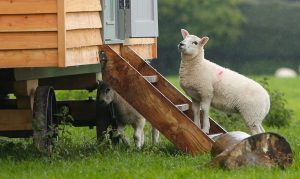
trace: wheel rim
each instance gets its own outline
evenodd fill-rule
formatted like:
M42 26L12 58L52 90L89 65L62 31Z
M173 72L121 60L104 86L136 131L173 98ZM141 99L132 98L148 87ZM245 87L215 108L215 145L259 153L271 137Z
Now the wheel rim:
M58 136L57 129L57 124L54 118L54 114L58 111L56 111L56 103L55 94L53 90L52 88L49 92L48 100L47 113L46 122L47 120L47 127L48 137L47 144L50 149L50 153L52 150L53 145L54 147L55 138L56 140ZM52 134L49 134L49 132L51 133L52 131Z
M33 111L33 136L34 142L38 150L42 152L51 153L53 148L54 142L58 135L57 131L57 122L54 117L54 115L56 112L56 102L54 90L52 87L46 86L41 86L36 89Z

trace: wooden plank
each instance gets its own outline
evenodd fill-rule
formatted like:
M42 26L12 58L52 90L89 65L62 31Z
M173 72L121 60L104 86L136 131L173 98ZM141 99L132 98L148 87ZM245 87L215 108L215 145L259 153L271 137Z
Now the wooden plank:
M151 46L152 48L152 59L157 59L158 58L157 45L157 39L155 39L155 43Z
M153 59L157 58L157 48L156 44L148 44L144 45L131 45L130 48L132 49L140 56L144 59Z
M70 66L83 65L98 64L100 60L99 57L98 53L99 51L99 47L97 46L90 46L92 47L87 47L75 48L67 49L66 56L66 61L65 66Z
M14 82L14 94L17 96L33 96L36 88L37 88L38 84L38 80L28 80L24 81L18 81Z
M0 3L0 14L33 14L52 13L56 13L57 11L56 0L10 0L1 0Z
M72 75L82 74L95 73L99 73L101 70L100 64L95 64L91 65L85 65L69 67L62 68L54 67L31 68L15 68L14 71L14 76L17 81L22 80L38 79L54 77L58 77Z
M4 50L23 49L38 49L53 48L57 48L57 39L58 37L56 32L16 32L8 33L4 32L6 33L0 33L0 44L0 50Z
M145 62L136 52L131 49L131 46L126 46L122 48L122 56L138 71L143 75L151 75L155 74L158 78L158 82L156 84L155 82L155 87L165 95L172 103L177 104L187 104L192 107L192 102L173 85L166 80L168 79L165 78L152 67ZM211 134L220 133L226 133L226 130L225 130L218 124L212 119L210 117L210 123L211 127L210 132ZM189 108L185 113L190 119L194 119L193 112L191 108Z
M101 5L101 1L99 0L65 0L66 2L66 12L75 12L92 11L101 11L102 9Z
M17 98L17 105L18 109L33 109L34 97L34 95L35 91L38 86L38 80L27 80L25 81L15 81L14 84L14 93Z
M122 47L122 57L128 61L133 67L143 75L148 76L146 75L151 75L155 74L158 78L159 83L155 84L155 87L165 94L166 97L172 101L172 103L177 104L188 104L190 103L188 99L173 85L167 81L167 79L160 74L153 68L146 63L143 59L143 58L138 55L131 47ZM193 114L192 110L188 115L193 115Z
M210 151L213 141L196 126L185 114L178 110L174 104L169 100L158 90L151 84L144 80L143 76L121 57L108 46L101 46L101 49L106 52L108 60L102 73L103 75L103 80L110 84L122 97L138 111L156 128L181 150L195 155L199 153Z
M15 50L1 51L0 49L0 67L3 68L9 68L28 67L49 67L58 66L57 61L57 50L55 49L44 49L42 50Z
M124 43L124 45L141 45L152 44L157 43L157 39L155 38L127 38Z
M0 15L0 32L14 32L35 31L56 31L57 29L57 19L56 14L45 14L25 15L21 14L23 15Z
M98 12L81 12L79 13L67 13L66 16L66 29L69 30L79 29L83 29L94 28L92 29L98 28L102 28L101 18L100 17L100 13Z
M121 44L112 44L108 46L110 46L110 48L111 48L119 55L121 55Z
M179 109L179 110L183 112L189 110L189 105L187 104L179 104L175 106Z
M79 30L75 30L67 31L66 36L66 47L69 48L79 47L90 46L101 45L102 43L102 39L100 29L83 29Z
M7 109L9 110L0 110L0 131L4 131L23 130L32 130L32 114L31 110L13 110Z
M86 74L74 75L57 77L41 79L39 81L39 86L54 86L52 87L56 90L73 90L86 89L91 90L96 89L97 85L97 81L101 79L100 78L97 73L89 73L91 74Z
M151 75L153 76L143 76L145 80L146 79L148 82L152 83L156 83L158 81L158 77L155 75Z
M65 67L66 53L66 29L65 25L66 15L66 7L65 0L57 0L58 11L57 15L58 29L58 66L61 67Z
M34 99L34 95L30 96L18 96L17 99L17 108L20 109L31 109L32 111L33 107Z

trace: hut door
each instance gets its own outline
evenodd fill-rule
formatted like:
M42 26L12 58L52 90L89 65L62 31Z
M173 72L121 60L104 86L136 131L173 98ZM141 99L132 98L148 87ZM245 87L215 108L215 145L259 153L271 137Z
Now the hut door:
M157 4L157 0L125 0L126 4L125 15L126 22L125 26L126 36L129 37L157 37L158 35L158 25Z
M104 20L103 29L103 36L105 43L116 43L120 42L125 39L124 38L124 19L125 21L124 13L124 9L122 9L122 4L120 4L120 1L116 0L103 0L103 22Z

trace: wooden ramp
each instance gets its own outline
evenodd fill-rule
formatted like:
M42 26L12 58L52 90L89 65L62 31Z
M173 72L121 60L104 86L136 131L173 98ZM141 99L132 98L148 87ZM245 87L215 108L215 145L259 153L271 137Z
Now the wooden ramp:
M138 111L179 149L183 151L194 155L196 154L210 151L214 141L207 136L204 132L193 123L193 113L191 107L191 101L187 98L154 69L148 64L129 47L123 47L120 54L107 45L102 45L101 50L106 54L107 60L103 66L102 72L103 76L103 80L110 84L122 97ZM226 131L214 121L210 118L211 126L210 134L222 133L226 133Z

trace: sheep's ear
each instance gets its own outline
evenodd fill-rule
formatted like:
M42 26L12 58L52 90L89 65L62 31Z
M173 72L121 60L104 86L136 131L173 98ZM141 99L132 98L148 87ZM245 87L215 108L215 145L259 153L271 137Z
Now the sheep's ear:
M203 46L208 42L209 38L205 36L206 37L203 37L201 38L199 43L200 43L201 46Z
M183 29L181 29L181 33L184 40L185 39L187 35L188 37L189 33L187 30Z

